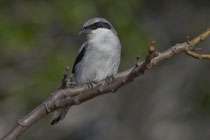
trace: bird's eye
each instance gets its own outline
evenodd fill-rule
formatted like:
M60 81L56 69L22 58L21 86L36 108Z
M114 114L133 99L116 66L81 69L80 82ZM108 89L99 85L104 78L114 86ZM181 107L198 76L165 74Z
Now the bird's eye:
M99 27L97 26L100 24L96 23L94 25L95 27Z

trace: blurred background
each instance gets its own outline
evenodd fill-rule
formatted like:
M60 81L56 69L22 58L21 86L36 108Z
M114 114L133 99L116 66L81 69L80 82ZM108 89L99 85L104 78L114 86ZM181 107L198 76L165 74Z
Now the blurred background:
M72 67L73 62L78 50L84 39L80 38L78 34L84 22L90 18L95 17L104 17L108 19L116 29L120 38L123 47L120 71L125 70L133 66L137 55L144 57L152 40L157 41L157 49L161 51L165 50L176 43L180 43L186 41L186 36L194 37L198 35L209 27L210 19L209 15L210 11L210 0L146 0L94 0L90 1L84 0L1 0L0 3L0 137L4 135L16 122L20 118L44 101L50 94L60 86L62 76L66 66ZM52 114L50 114L27 130L20 139L23 140L42 140L46 139L57 140L116 140L116 139L127 140L209 140L210 134L210 61L194 59L184 54L179 54L169 60L162 62L152 69L148 71L133 82L120 89L117 93L104 95L91 100L80 105L72 107L65 120L54 126L49 126ZM210 38L200 45L204 49L202 52L210 53Z

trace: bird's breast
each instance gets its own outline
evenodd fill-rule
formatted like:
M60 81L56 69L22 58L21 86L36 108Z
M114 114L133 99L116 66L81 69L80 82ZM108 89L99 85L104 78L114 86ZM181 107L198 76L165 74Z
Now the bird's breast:
M108 76L111 76L116 74L118 70L118 68L120 61L121 47L120 42L117 36L111 33L110 34L106 34L106 36L100 35L96 37L93 38L95 39L88 40L88 44L83 60L78 64L76 77L78 83L85 83L93 81L99 81L104 79Z

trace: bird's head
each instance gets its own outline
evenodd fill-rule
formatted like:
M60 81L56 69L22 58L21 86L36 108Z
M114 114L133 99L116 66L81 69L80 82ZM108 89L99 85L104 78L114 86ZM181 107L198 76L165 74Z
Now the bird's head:
M116 36L117 34L115 30L111 24L110 22L103 18L92 18L85 22L85 24L84 24L82 29L79 34L80 35L86 35L90 38L93 38L97 36L102 36L107 34L110 33L110 32L115 34Z

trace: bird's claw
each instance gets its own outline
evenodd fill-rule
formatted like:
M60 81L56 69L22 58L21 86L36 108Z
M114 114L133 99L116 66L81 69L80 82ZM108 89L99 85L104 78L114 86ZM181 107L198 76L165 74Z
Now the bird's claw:
M94 86L93 87L93 83L87 83L86 85L88 89L89 90L93 90Z
M98 87L102 85L98 82L95 82L94 80L93 84L94 84Z
M108 76L105 80L105 82L109 85L116 79L112 76Z

